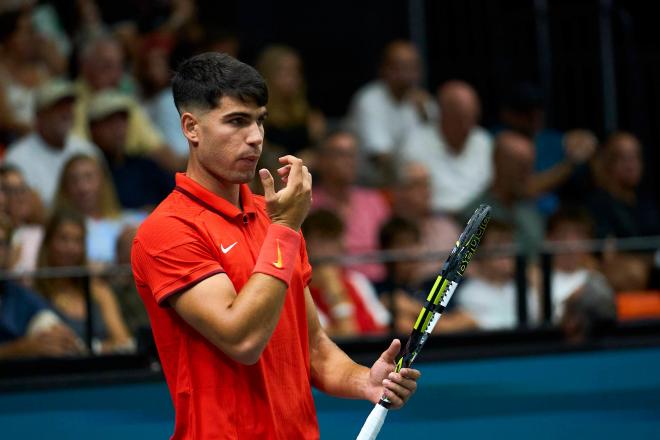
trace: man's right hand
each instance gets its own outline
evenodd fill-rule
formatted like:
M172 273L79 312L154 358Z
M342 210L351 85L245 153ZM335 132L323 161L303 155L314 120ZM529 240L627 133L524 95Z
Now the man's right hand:
M282 190L275 192L274 187L274 179L268 170L264 169L258 170L264 190L267 210L272 222L286 226L298 232L311 206L312 186L312 178L307 168L300 159L291 155L279 157L279 162L285 166L278 169L278 173L286 185Z
M61 324L56 324L48 330L29 336L24 339L24 348L27 355L53 357L81 355L85 349L82 343L71 329Z

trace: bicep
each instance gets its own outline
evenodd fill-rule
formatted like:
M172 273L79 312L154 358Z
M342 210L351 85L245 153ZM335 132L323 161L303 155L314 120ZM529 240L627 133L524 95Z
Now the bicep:
M170 306L191 326L206 338L220 348L224 345L222 340L223 328L227 327L224 311L228 310L236 298L237 294L232 282L224 272L203 280L183 292L175 294L167 299Z

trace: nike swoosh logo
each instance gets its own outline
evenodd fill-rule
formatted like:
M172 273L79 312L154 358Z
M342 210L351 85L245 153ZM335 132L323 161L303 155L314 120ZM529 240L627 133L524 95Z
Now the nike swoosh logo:
M224 254L228 253L238 242L234 242L234 243L230 245L226 248L221 244L220 246L221 250L223 253Z
M279 240L276 239L277 247L277 261L272 263L273 266L279 269L282 269L283 267L283 263L281 251L279 243Z

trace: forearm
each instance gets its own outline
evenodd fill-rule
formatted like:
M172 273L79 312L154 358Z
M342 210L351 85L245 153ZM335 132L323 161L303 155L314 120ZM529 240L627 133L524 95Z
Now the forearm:
M532 179L528 195L534 197L546 192L553 190L567 180L570 176L574 168L573 164L570 161L566 160L545 171L535 174Z
M316 342L311 345L311 369L313 385L320 390L332 396L355 399L368 399L367 389L369 374L369 369L352 361L325 333L321 332L317 337Z

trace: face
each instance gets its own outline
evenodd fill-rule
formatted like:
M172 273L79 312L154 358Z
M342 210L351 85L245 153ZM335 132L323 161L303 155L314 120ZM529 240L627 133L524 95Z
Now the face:
M322 155L323 165L319 168L324 180L330 183L338 185L349 185L355 182L357 171L357 159L358 149L356 140L352 135L341 133L328 139Z
M166 87L169 83L170 78L168 53L162 49L151 49L145 56L145 70L144 72L146 79L158 89L162 87Z
M418 53L414 47L409 44L400 43L392 46L389 50L381 72L383 79L396 94L403 94L408 90L415 87L419 84L421 77L421 65Z
M515 262L513 257L509 256L495 256L485 258L478 261L478 272L481 277L495 284L503 284L513 279L515 272ZM497 249L498 247L511 245L513 241L512 233L496 230L489 230L482 246L486 249Z
M125 113L116 113L103 119L94 122L90 124L90 131L94 144L107 154L112 155L124 149L128 128L128 115Z
M56 229L51 240L49 247L49 254L48 263L52 266L60 267L69 266L77 266L83 263L84 249L84 231L79 225L71 221L63 221Z
M66 138L73 127L74 119L74 99L65 99L56 103L50 107L42 110L38 114L38 129L47 141L60 145L63 145Z
M393 239L390 246L387 250L402 252L413 256L419 251L419 241L413 232L405 231L400 231ZM414 260L409 260L405 261L397 261L392 263L392 271L395 278L401 281L414 279L416 275L419 263Z
M325 233L313 232L305 236L308 252L311 259L316 259L341 255L343 252L342 240L331 237L327 237Z
M29 188L20 173L16 172L8 172L3 176L1 184L5 195L6 207L7 212L15 225L19 225L23 223L32 215L33 205Z
M255 174L257 163L262 151L264 135L264 123L267 113L265 106L260 107L253 103L246 103L231 97L223 97L218 107L209 111L201 111L185 112L182 116L182 124L184 128L184 133L192 144L189 168L200 169L205 176L209 176L223 184L232 184L247 183L252 180Z
M111 42L103 42L94 47L94 55L89 57L85 62L82 70L86 80L95 91L111 88L116 88L119 84L123 73L124 61L123 51L119 44Z
M497 179L504 183L503 187L514 196L525 196L533 172L534 158L534 152L532 144L528 139L521 136L505 136L500 138L496 147L495 160Z
M425 167L420 164L409 164L404 171L405 176L401 185L397 193L397 206L403 211L401 215L406 217L411 216L425 216L430 212L431 190L431 182L429 174Z
M639 144L634 138L626 136L627 137L620 137L614 146L612 146L614 152L611 163L611 177L623 187L629 189L634 189L639 184L642 174L642 164Z
M90 159L82 159L76 161L70 165L64 177L64 182L65 190L74 206L87 215L94 215L99 204L102 181L101 171L98 165Z
M561 242L568 245L585 240L589 240L591 238L587 227L577 222L571 221L562 221L556 225L548 236L549 240ZM554 258L554 265L557 270L568 272L573 272L581 268L589 255L583 251L576 249L566 253L557 254Z
M302 85L301 63L297 56L293 54L286 54L279 59L272 74L271 82L273 90L275 90L281 95L285 97L292 97L299 91Z

